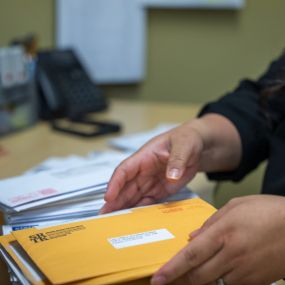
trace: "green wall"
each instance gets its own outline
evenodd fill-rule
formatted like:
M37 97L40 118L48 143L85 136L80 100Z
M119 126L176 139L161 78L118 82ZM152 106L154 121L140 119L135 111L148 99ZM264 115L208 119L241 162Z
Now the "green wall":
M113 96L120 96L144 100L161 100L187 102L203 102L213 99L234 87L239 79L246 76L255 77L262 72L272 58L278 55L285 46L284 28L285 24L285 0L246 0L246 8L239 11L179 10L167 9L163 10L153 9L149 11L148 34L148 44L147 73L145 81L141 84L132 86L106 86L107 93ZM39 35L41 47L51 47L54 43L54 36L55 0L0 0L0 45L7 44L13 37L33 32Z
M9 43L13 38L18 37L22 37L30 33L34 33L38 35L40 47L49 47L53 46L54 40L54 1L52 0L0 0L0 45L5 45Z
M136 94L135 98L147 100L161 100L187 102L203 102L213 99L234 87L240 79L246 76L254 78L262 72L273 58L280 54L285 45L284 29L285 25L285 0L246 0L246 9L238 11L169 10L151 10L149 14L147 74L145 82L138 87L128 88L110 88L111 93L118 95L127 94L131 95Z

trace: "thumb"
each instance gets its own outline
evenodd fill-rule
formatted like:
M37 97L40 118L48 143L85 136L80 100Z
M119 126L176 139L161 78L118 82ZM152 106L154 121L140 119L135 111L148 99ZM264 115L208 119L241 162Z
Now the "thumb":
M188 142L189 143L183 143L179 142L179 144L176 140L176 144L173 144L171 150L169 158L167 165L166 173L166 177L168 180L172 180L176 181L180 179L183 175L187 166L190 157L192 152L192 144Z

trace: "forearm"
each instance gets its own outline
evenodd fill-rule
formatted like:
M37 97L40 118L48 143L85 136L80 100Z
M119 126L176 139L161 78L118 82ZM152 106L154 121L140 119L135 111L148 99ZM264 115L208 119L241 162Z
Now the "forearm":
M236 169L239 165L241 160L242 150L241 141L240 136L236 128L230 120L225 117L218 114L211 113L203 116L189 123L197 132L199 132L203 140L204 145L203 150L201 157L199 170L205 172L232 171Z

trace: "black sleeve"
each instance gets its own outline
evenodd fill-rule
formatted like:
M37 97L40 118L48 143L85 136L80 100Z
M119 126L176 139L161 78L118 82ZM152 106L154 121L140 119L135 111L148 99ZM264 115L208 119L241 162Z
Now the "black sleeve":
M238 87L232 92L226 95L214 102L207 104L201 111L199 116L209 113L216 113L224 116L230 120L235 126L240 134L242 146L242 157L240 165L235 171L219 173L208 173L209 179L220 180L228 180L239 181L251 171L257 167L259 163L268 157L269 149L269 142L270 136L274 130L265 116L260 104L260 95L261 91L268 87L279 78L283 75L285 64L285 57L281 56L280 58L272 63L267 71L257 81L243 80ZM285 96L278 96L270 100L269 112L274 119L274 125L277 126L283 116L285 104ZM280 108L280 98L284 98L282 103L284 108Z

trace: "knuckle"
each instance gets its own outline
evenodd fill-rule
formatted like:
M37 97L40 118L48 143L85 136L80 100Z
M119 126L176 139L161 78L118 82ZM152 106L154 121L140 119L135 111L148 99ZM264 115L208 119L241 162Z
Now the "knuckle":
M175 152L173 153L172 153L170 158L170 162L184 162L185 159L182 157L180 153Z
M228 248L229 250L230 248L230 252L236 259L240 259L249 258L250 256L250 249L248 245L248 241L247 236L242 235L237 232L237 230L232 230L232 232L231 232L226 235L224 240Z
M167 271L163 272L164 277L165 275L166 280L173 280L174 278L173 277L177 275L177 271L173 268L169 269ZM174 281L176 281L180 279L175 279L176 280L172 281L171 285Z
M239 264L245 264L249 261L248 260L247 256L244 256L232 254L232 259L231 263L232 267L237 267L241 265Z
M185 248L187 249L183 252L184 258L187 264L193 265L197 262L198 258L198 254L192 249L188 248Z
M125 165L120 165L122 166L118 166L115 171L116 176L117 175L121 175L122 179L125 181L129 180L128 179L128 173L127 169Z
M192 155L194 156L198 156L202 150L202 146L199 144L193 144L192 149Z

